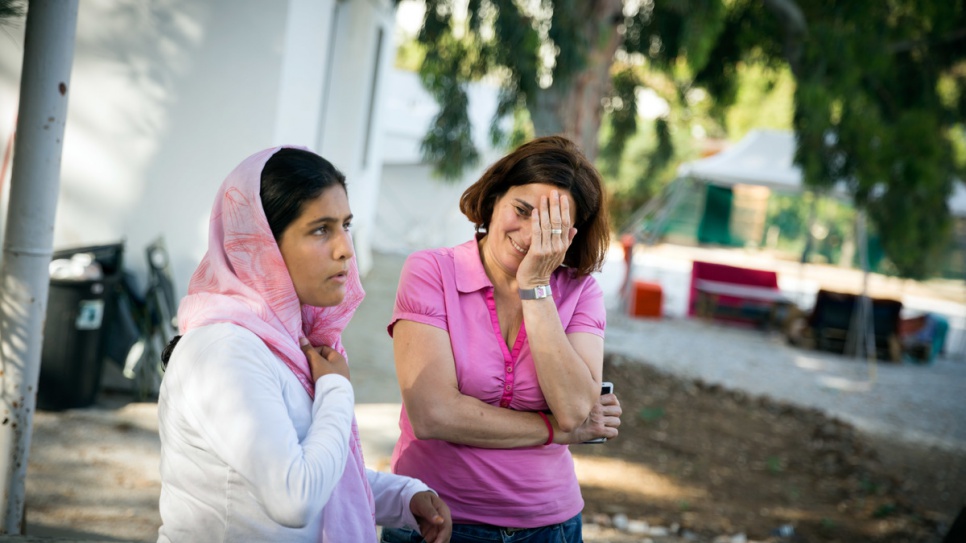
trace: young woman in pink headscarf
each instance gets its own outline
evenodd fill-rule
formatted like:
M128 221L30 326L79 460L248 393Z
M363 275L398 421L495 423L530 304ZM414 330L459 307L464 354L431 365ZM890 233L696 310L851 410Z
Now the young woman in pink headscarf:
M340 334L363 298L349 231L351 217L344 176L322 157L299 148L272 148L248 157L227 177L219 191L211 213L208 250L194 274L178 314L182 337L166 350L167 368L159 396L159 428L162 445L159 541L198 541L375 542L377 525L418 528L428 542L448 542L451 526L449 509L426 485L415 479L365 469L353 412L354 397Z

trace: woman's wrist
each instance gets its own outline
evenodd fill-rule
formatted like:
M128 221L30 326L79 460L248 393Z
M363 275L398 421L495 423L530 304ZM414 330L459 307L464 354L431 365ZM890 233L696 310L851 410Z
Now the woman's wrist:
M573 433L562 430L558 425L555 418L551 412L546 415L553 431L552 438L552 443L557 444L569 444L573 443Z
M552 424L549 419L548 415L543 412L536 412L541 418L545 426L548 433L548 436L546 440L543 444L545 446L552 444L554 441L555 432Z
M538 287L546 286L550 285L550 277L538 279L518 281L518 289L532 289Z

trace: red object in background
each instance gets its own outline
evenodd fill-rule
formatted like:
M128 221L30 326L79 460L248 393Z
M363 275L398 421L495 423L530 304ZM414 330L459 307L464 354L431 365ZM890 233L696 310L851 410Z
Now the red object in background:
M662 316L663 294L661 284L642 281L634 281L629 304L628 309L630 315L636 317L655 317L659 318Z
M635 243L635 237L631 234L625 234L621 236L621 243L623 247L624 253L624 258L625 264L630 264L632 255L633 248Z
M693 261L688 307L688 316L694 316L697 312L697 291L695 282L700 279L720 282L743 286L758 287L779 290L776 272L772 271L738 267L721 264L698 261ZM718 305L724 307L740 307L743 302L742 298L724 295L718 297Z

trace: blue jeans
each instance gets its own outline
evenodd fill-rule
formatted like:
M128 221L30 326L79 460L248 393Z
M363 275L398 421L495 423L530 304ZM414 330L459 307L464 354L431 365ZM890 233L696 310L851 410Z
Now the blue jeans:
M580 513L574 517L561 523L542 527L518 529L512 528L504 528L487 525L465 524L454 524L451 543L485 543L489 542L502 543L583 543L582 536L582 523ZM383 528L381 543L424 543L418 531L398 528Z

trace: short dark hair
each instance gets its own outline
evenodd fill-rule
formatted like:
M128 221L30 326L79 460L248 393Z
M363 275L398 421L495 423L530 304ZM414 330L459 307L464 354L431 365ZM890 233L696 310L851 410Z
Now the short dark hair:
M345 176L328 161L315 153L305 150L293 148L282 148L272 155L265 164L261 173L260 196L263 209L274 237L278 241L288 226L301 215L304 203L317 197L325 190L337 184L346 187Z
M522 145L496 162L460 197L460 209L478 229L488 229L496 201L512 187L536 183L548 184L568 190L571 194L576 208L576 235L563 263L576 271L579 276L600 270L608 247L610 234L602 179L600 174L573 142L563 136L549 136L534 139Z

